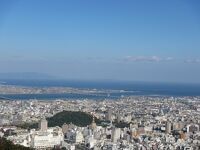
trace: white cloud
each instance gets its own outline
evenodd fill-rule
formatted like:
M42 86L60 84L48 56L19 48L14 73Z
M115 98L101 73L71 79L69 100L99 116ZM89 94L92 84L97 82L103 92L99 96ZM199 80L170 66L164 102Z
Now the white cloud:
M200 63L200 59L187 59L183 61L186 63Z
M164 59L167 61L170 61L175 59L172 57L168 57Z
M123 58L124 61L133 62L155 62L166 61L170 61L174 59L171 57L162 58L157 56L125 56L127 57Z

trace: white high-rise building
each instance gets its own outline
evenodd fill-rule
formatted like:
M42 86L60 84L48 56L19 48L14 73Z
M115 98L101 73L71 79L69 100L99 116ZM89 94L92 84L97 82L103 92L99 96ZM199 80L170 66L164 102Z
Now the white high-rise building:
M169 134L171 133L171 127L172 125L170 121L167 121L165 125L165 132Z
M63 136L62 128L58 127L56 127L48 128L48 123L46 119L42 119L40 123L39 124L39 130L37 131L34 129L30 131L30 147L32 147L36 149L41 149L52 148L56 145L61 145L61 143L64 139L64 134Z
M119 128L113 128L112 131L112 136L111 134L112 142L117 142L118 139L120 139L121 129Z
M45 132L47 131L48 127L48 123L46 119L45 118L41 120L39 124L39 127L40 131Z
M30 146L37 149L46 148L52 148L56 145L61 145L62 140L63 142L64 136L62 130L62 128L58 127L52 127L54 128L49 128L45 131L47 132L39 131L32 131L31 138Z

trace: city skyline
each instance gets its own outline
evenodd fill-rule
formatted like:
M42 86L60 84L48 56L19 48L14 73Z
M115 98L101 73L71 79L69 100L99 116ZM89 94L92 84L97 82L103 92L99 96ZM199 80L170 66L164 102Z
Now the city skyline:
M200 46L199 42L200 36L200 21L199 0L189 1L184 0L180 1L145 1L89 1L51 1L13 1L0 1L0 63L1 73L14 72L33 72L44 73L64 79L81 79L85 80L89 79L96 80L106 79L121 80L142 81L183 82L200 83Z

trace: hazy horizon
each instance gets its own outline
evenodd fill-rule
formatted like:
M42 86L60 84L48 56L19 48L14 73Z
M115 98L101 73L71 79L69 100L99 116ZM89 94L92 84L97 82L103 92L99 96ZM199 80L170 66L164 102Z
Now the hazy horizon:
M1 82L12 81L45 81L54 81L52 82L60 81L79 82L98 83L123 83L132 84L134 83L139 84L137 83L144 84L175 84L173 85L180 84L192 84L196 85L195 84L199 85L200 83L200 82L190 82L184 81L186 82L174 81L159 81L139 80L133 80L121 79L103 78L89 79L75 78L71 78L55 76L48 74L44 73L32 72L8 72L4 73L0 73L0 84Z

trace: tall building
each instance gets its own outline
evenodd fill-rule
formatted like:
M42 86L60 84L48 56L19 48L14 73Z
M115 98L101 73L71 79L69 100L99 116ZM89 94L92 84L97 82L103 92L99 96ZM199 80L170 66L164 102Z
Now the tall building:
M55 127L48 128L48 123L46 119L42 119L39 124L39 130L32 129L30 132L30 147L37 149L49 149L54 147L55 146L60 146L64 139L64 134L63 136L62 128L58 127L59 126Z
M121 120L121 114L118 112L116 116L116 117L118 124Z
M171 127L172 125L170 121L166 121L165 126L165 133L170 134L171 132Z
M34 129L31 131L30 138L30 147L37 149L49 149L54 147L55 146L60 146L63 140L64 140L64 136L62 130L62 128L58 127L51 127L53 128L49 128L45 131L47 132L40 131L42 130L36 131Z
M39 124L39 127L40 131L45 132L47 131L48 127L48 123L46 119L45 118L41 119L41 120Z
M112 131L112 136L111 134L112 142L115 142L116 144L117 140L121 139L120 138L121 132L121 129L119 128L113 128Z
M105 119L111 121L112 117L112 111L110 110L108 110L105 116Z
M96 125L94 116L93 115L93 120L90 126L90 128L94 130L95 129L97 125Z

